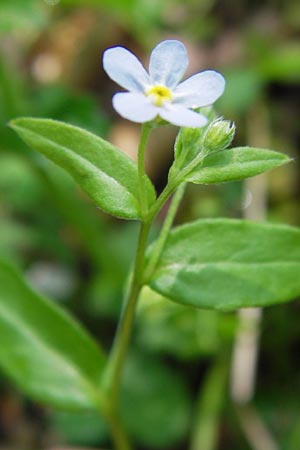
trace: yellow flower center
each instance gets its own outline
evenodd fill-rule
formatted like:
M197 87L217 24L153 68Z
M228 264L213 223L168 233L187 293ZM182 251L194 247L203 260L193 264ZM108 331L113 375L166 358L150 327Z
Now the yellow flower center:
M157 106L162 106L165 101L169 101L172 100L172 95L171 91L167 87L160 85L155 85L157 86L153 86L146 90L145 94L151 99L152 103L156 105Z

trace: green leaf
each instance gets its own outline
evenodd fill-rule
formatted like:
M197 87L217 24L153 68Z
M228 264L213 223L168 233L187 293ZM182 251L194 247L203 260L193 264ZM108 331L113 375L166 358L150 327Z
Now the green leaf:
M292 227L279 225L253 223L240 220L217 219L197 221L174 229L170 234L156 269L149 280L149 284L152 289L177 302L202 308L229 310L245 307L274 305L278 303L290 300L300 294L300 230Z
M283 165L291 160L288 156L278 152L270 150L248 147L238 147L208 155L203 161L184 178L184 180L198 184L209 184L226 182L239 180L257 175L274 168Z
M46 119L20 118L10 122L10 125L29 146L36 150L67 171L98 206L107 212L118 217L130 219L137 219L141 217L139 208L138 187L138 177L137 168L133 161L122 152L106 141L82 129L60 122ZM149 206L155 201L154 189L149 179L147 179L147 195Z
M93 409L99 406L99 395L96 391L105 362L105 358L101 350L96 346L94 342L75 320L57 306L35 293L27 286L18 273L0 260L0 333L1 337L0 356L0 365L4 372L12 378L19 388L32 398L52 406L76 410Z

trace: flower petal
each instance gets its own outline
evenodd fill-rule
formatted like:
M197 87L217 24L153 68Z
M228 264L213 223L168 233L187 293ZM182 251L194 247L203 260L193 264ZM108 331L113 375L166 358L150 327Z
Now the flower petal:
M122 47L114 47L105 51L103 55L103 65L104 69L110 78L124 88L134 92L144 92L145 87L149 85L149 76L141 63L134 54Z
M224 91L225 85L224 77L216 71L208 70L209 71L204 71L194 75L178 85L174 92L174 102L189 108L195 108L209 105L213 103L221 96Z
M149 69L151 83L155 85L157 84L166 86L172 89L178 84L186 70L188 63L188 58L185 46L180 42L176 40L167 40L158 44L153 50L151 54Z
M204 115L200 114L188 109L180 107L177 107L173 105L169 105L168 107L160 108L159 115L165 120L177 126L184 127L195 128L202 127L206 125L208 121Z
M135 93L118 93L113 96L112 102L115 109L121 116L131 121L139 123L143 123L151 120L155 118L158 114L158 108L149 101L143 94Z

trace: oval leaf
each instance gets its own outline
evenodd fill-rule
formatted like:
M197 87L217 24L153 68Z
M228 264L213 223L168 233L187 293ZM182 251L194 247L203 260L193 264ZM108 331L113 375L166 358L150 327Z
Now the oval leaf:
M15 270L0 261L0 333L1 337L0 356L0 366L15 382L23 391L31 397L52 406L78 410L95 408L99 400L99 395L96 391L105 362L105 357L101 351L81 326L59 307L35 293L29 288Z
M198 184L209 184L226 182L240 180L257 175L291 161L289 157L281 153L269 150L249 147L239 147L218 152L207 156L203 161L201 165L197 167L185 177L185 181L192 182Z
M245 307L272 305L289 300L300 294L300 230L292 227L268 224L261 224L238 220L218 219L220 220L202 220L176 228L170 234L158 265L149 282L152 289L180 303L205 308L228 310Z
M130 219L137 219L141 217L140 213L138 193L138 174L136 164L122 152L108 142L93 134L82 129L60 122L46 119L20 118L10 122L10 125L28 145L45 156L70 174L97 205L105 211L115 216ZM147 196L150 207L155 199L155 191L150 181L147 177Z

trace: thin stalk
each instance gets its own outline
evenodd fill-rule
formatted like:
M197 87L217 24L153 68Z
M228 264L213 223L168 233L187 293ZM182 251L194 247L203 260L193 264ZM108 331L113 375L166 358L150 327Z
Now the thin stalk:
M109 389L110 408L114 410L117 406L119 394L121 375L129 343L131 336L136 306L141 289L145 283L144 278L144 267L145 253L150 229L157 212L167 200L171 194L170 190L166 189L162 195L158 198L149 220L141 225L131 285L120 320L117 332L107 367L106 378ZM155 267L156 263L164 244L173 221L180 202L184 193L185 185L182 185L175 196L160 236L158 240L158 245L155 254L155 259L151 260L151 267Z
M106 398L104 410L104 414L110 428L116 450L131 450L130 445L118 419L118 408L121 380L123 368L129 344L131 338L136 307L140 292L145 282L145 253L150 229L154 219L159 211L178 186L174 184L167 186L155 203L149 212L148 207L146 193L146 177L144 165L145 150L151 130L150 124L144 124L142 128L141 139L138 151L138 172L140 203L142 219L140 229L138 242L130 287L126 296L116 335L102 382L106 393ZM162 235L159 239L155 257L151 263L151 267L154 267L165 242L168 233L171 226L179 204L184 192L184 187L182 187L175 196L172 206L162 230Z
M165 203L168 199L174 192L178 186L178 184L172 183L173 184L168 184L157 199L156 201L150 210L149 213L147 220L152 222Z
M152 128L149 124L146 123L142 125L141 137L138 150L138 173L139 191L140 201L141 213L143 219L147 212L146 182L145 165L145 152L148 141Z
M247 440L250 445L251 449L256 450L279 450L277 443L264 422L261 417L259 413L253 405L249 404L244 406L239 406L236 411L240 422L241 427Z
M169 177L169 181L167 185L159 197L150 210L148 216L148 220L151 221L157 214L167 200L174 192L180 185L185 184L184 180L187 175L196 167L201 164L207 155L207 154L198 153L200 154L185 167L180 171L176 173L174 177ZM219 152L211 152L210 155L214 154Z
M138 149L138 178L141 214L142 218L132 277L130 287L125 299L124 305L113 346L110 354L103 382L104 388L106 388L108 396L108 403L107 407L111 412L113 416L117 409L122 371L129 343L131 336L137 300L142 286L142 282L145 252L148 236L152 221L145 219L148 207L146 193L145 154L147 144L152 127L148 124L143 124L142 127L140 142Z
M142 287L143 272L145 251L150 227L152 223L142 223L141 225L132 279L131 288L125 301L124 308L120 320L117 332L109 359L106 375L107 384L109 384L108 392L109 404L110 402L109 409L115 412L118 402L120 387L121 376L124 363L129 343L131 337L133 324L138 297Z
M151 129L149 125L143 124L142 129L141 138L138 150L138 180L139 186L140 206L142 219L135 259L132 278L129 290L125 298L124 306L122 312L117 331L104 376L103 381L103 387L106 392L106 400L104 410L104 414L110 429L114 444L116 450L131 450L130 444L118 418L118 406L122 372L130 340L132 331L138 297L143 285L142 281L143 277L145 252L147 244L149 232L152 222L145 220L148 208L146 193L146 177L144 165L145 151Z
M121 424L117 416L115 415L108 415L110 414L106 415L106 420L108 424L110 429L113 442L116 450L132 450L131 444L130 444Z
M210 152L206 152L204 148L199 153L188 165L181 169L176 171L173 177L171 176L167 188L170 184L172 187L176 187L180 185L193 170L197 167L201 165L207 156L211 156L221 152L223 150L219 150Z
M142 218L132 277L129 290L126 296L116 335L110 355L103 383L107 391L109 404L108 407L114 414L117 408L120 388L121 376L128 347L131 336L137 301L143 285L144 261L149 232L154 216L146 219L148 207L146 193L147 192L145 168L145 153L148 140L152 129L151 125L144 123L142 127L140 142L138 149L138 176L140 204Z
M106 407L108 412L106 416L112 435L116 450L131 450L130 445L117 419L116 420L122 372L130 340L131 337L137 302L142 288L144 284L144 261L149 232L153 221L157 213L172 193L168 188L163 194L156 201L156 207L153 211L147 222L142 222L140 230L131 286L125 301L117 332L109 359L104 380L104 387L107 387L107 402ZM158 240L160 243L156 254L159 258L158 250L162 249L169 230L184 192L184 185L178 192L175 197L164 225L162 232L163 237ZM153 259L151 266L155 263Z
M216 362L209 371L202 387L197 401L195 422L193 428L190 450L216 450L218 442L218 438L220 423L220 418L226 395L226 387L228 376L228 365L222 355Z
M186 183L182 183L175 194L173 198L167 214L162 228L159 236L152 251L152 255L148 264L145 271L145 280L148 280L154 270L157 263L160 257L162 251L164 247L169 233L172 225L174 221L179 206L183 197L186 187Z

